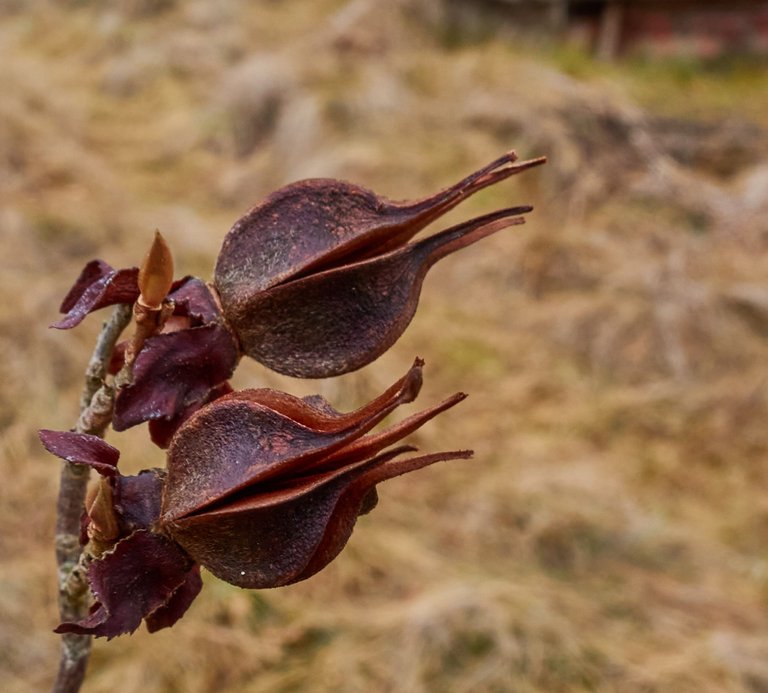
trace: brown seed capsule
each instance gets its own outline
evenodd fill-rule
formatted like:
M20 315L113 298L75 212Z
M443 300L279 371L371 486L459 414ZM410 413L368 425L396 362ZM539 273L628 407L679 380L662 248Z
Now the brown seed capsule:
M178 543L194 560L225 581L246 588L264 588L284 585L308 578L329 563L346 544L358 516L374 507L376 483L441 460L467 458L470 451L446 452L398 460L400 456L415 449L407 445L383 451L465 397L460 393L379 433L365 435L399 404L415 399L421 383L421 362L417 362L404 378L364 408L343 415L318 398L303 400L272 390L251 390L227 395L197 412L176 433L169 449L168 468L158 529Z
M225 238L215 269L215 282L225 317L236 332L245 353L276 371L300 377L330 377L359 368L377 358L401 335L414 314L422 282L429 268L443 257L505 227L523 222L521 216L533 208L526 206L505 209L461 224L423 241L407 245L416 233L476 192L545 161L541 158L515 164L516 154L510 152L444 191L416 202L394 203L361 187L341 181L324 179L300 181L278 190L236 223Z
M243 353L279 372L299 377L331 377L366 366L394 344L413 318L426 274L438 260L504 228L521 223L530 206L511 207L478 217L416 242L409 242L421 229L476 192L545 161L544 157L519 163L511 151L447 189L417 202L394 203L358 186L335 180L306 180L283 187L237 222L227 235L217 261L213 287L189 276L174 283L164 301L172 262L159 234L139 278L137 269L116 270L98 260L87 265L60 306L66 316L54 325L65 330L75 326L90 312L114 303L160 301L175 313L159 335L164 319L141 321L142 331L122 353L127 378L120 379L113 424L118 431L148 420L157 422L154 439L165 446L181 421L220 393Z

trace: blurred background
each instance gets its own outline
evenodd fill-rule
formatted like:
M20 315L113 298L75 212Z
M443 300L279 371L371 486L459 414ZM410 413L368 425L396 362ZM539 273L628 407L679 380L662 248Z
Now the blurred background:
M4 692L38 691L50 687L58 656L52 533L59 466L38 444L36 429L73 426L83 373L102 315L67 333L49 330L60 300L85 262L97 256L120 268L139 263L158 227L174 249L178 273L209 278L223 236L234 221L268 192L295 179L320 176L349 179L397 200L433 193L514 147L522 157L548 155L549 164L476 195L436 228L508 205L535 204L526 226L509 229L441 263L428 277L415 321L390 353L364 370L330 382L294 381L243 361L235 380L236 387L271 386L301 395L319 391L343 410L361 405L406 371L416 354L427 359L422 407L463 389L471 398L413 436L424 451L474 447L475 461L445 463L381 486L379 508L360 520L347 550L323 572L305 583L272 591L241 591L208 576L201 596L174 630L96 642L85 691L160 692L385 691L768 691L768 381L768 10L765 2L590 2L487 0L217 0L0 0L0 289L0 490L0 664ZM127 472L164 464L141 429L109 435Z

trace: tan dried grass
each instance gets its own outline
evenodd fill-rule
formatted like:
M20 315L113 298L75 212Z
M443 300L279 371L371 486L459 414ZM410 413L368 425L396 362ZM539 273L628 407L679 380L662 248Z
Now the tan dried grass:
M549 154L549 167L478 196L450 218L464 218L514 201L538 204L528 226L495 237L438 267L427 281L418 316L399 344L375 365L334 382L293 381L244 363L235 381L241 387L265 384L300 394L320 391L342 409L357 406L403 371L416 353L428 359L423 403L460 389L472 393L466 403L415 436L422 449L476 448L475 462L444 465L383 486L379 508L361 520L348 548L325 572L304 583L276 591L244 592L208 577L202 597L173 631L96 643L86 691L198 692L315 691L756 691L768 686L765 599L768 593L766 475L766 308L759 291L766 279L764 204L758 186L715 180L674 161L654 135L652 118L620 93L636 78L616 67L586 83L494 42L448 51L389 3L223 3L215 13L194 2L126 4L118 11L92 4L40 2L5 16L0 36L13 58L0 67L0 235L3 241L0 317L0 479L0 660L4 689L13 693L48 687L57 654L52 531L57 464L40 449L34 432L40 427L66 428L74 419L79 381L99 318L64 335L45 330L61 295L82 263L96 255L123 267L141 257L154 226L160 226L174 248L180 270L207 276L225 229L248 206L285 180L302 175L334 175L355 180L397 198L427 193L516 144L524 154ZM256 53L288 59L302 96L285 100L274 131L238 159L222 138L220 86ZM129 471L163 463L140 430L109 437L121 447ZM661 161L675 186L648 186ZM717 190L718 209L710 209L700 191ZM293 128L307 151L296 152Z

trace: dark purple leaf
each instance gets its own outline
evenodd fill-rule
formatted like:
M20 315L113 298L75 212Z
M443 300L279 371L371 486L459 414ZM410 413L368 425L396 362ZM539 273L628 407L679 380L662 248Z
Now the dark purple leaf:
M105 636L109 639L118 635L135 631L142 619L168 604L187 578L193 564L189 557L174 543L162 536L142 529L117 543L112 551L89 565L88 580L96 602L90 614L84 619L76 623L62 623L54 632L61 633L67 632Z
M90 466L103 476L111 477L117 475L117 466L120 455L119 451L97 436L79 433L55 431L43 429L39 431L39 437L44 446L50 453L71 463L82 464Z
M62 313L67 313L74 307L81 297L84 292L92 285L114 273L115 269L107 263L99 259L88 262L61 303L59 310Z
M79 324L89 313L104 307L121 303L134 303L139 296L138 281L138 268L115 270L101 260L95 260L87 264L62 303L59 311L66 313L65 317L50 326L59 329L69 329Z
M182 584L174 591L168 602L154 611L145 618L147 629L150 633L172 626L184 615L201 590L203 584L200 575L200 569L198 565L193 565Z
M137 476L118 476L114 481L114 497L115 509L121 529L121 534L127 535L138 529L150 529L159 518L164 479L164 471L157 469L143 470Z
M119 390L116 398L113 428L120 431L149 420L163 418L170 419L180 415L190 406L205 399L212 389L220 385L231 376L239 358L237 346L230 332L218 323L205 326L161 334L147 339L133 366L133 383Z
M175 305L174 314L191 318L193 326L206 325L219 321L221 315L215 300L208 286L198 278L188 276L173 283L173 287L168 297L174 301Z
M150 420L148 426L151 439L155 445L164 449L168 447L174 435L180 426L202 407L211 402L233 392L232 388L228 382L224 382L212 390L205 399L190 405L182 412L176 416L169 419L162 418Z

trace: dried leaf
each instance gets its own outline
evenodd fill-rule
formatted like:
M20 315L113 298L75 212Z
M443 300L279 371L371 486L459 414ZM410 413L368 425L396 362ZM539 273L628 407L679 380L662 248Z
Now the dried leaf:
M116 397L113 427L120 431L149 420L162 418L171 419L178 416L195 403L203 401L213 389L231 377L239 358L237 346L231 334L225 327L215 323L210 325L157 335L146 340L133 365L133 380L131 384L120 389Z
M206 283L195 277L187 276L175 282L168 296L175 303L174 315L189 317L193 327L215 323L221 319L221 315L214 297Z
M75 633L105 636L109 639L118 635L135 631L143 618L170 604L176 591L182 586L193 567L192 561L177 545L160 535L144 530L139 530L116 544L113 550L90 564L88 571L89 584L96 601L90 614L84 619L75 623L63 623L54 630L58 633ZM173 606L174 611L178 611L183 604Z
M139 529L151 529L160 516L161 499L165 475L164 470L154 469L141 471L137 476L119 476L113 479L115 508L121 529L121 535L126 536Z
M66 313L65 317L50 326L59 329L69 329L75 327L90 313L106 306L124 303L133 304L139 296L138 282L138 268L115 270L102 260L94 260L87 264L61 304L60 312Z
M170 599L163 605L144 618L147 628L150 633L172 626L184 615L201 590L203 584L200 575L200 569L198 565L194 565L187 574L185 580L173 593Z
M50 453L71 463L88 465L94 469L103 476L110 477L117 475L117 466L120 455L119 451L100 438L94 435L71 432L63 432L44 429L39 431L39 437L44 446Z

